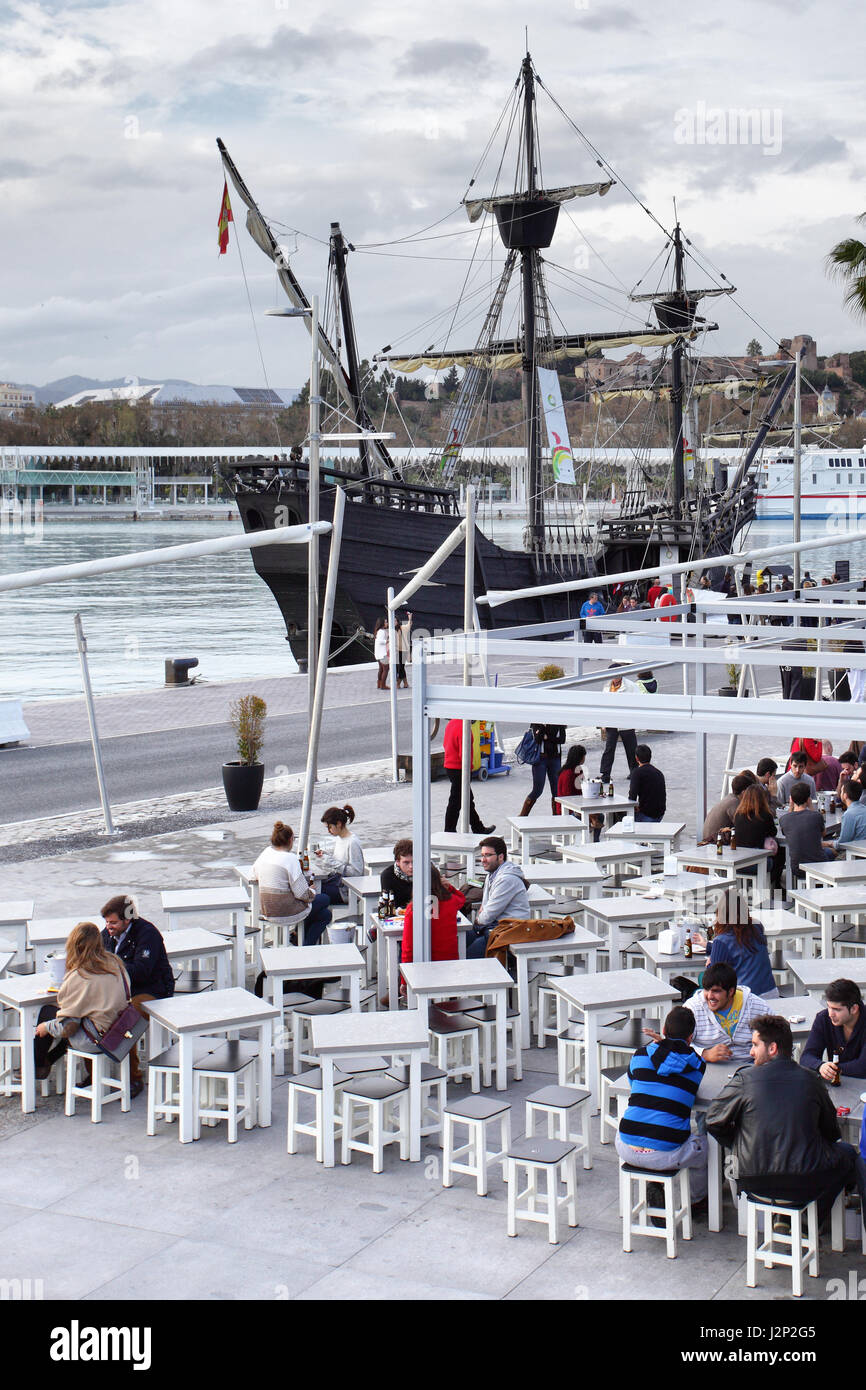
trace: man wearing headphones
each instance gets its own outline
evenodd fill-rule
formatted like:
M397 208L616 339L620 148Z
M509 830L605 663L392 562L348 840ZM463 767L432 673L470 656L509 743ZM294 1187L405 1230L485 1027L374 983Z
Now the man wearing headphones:
M106 951L117 955L123 962L130 980L131 1002L143 1014L142 1003L155 998L173 997L175 981L162 936L152 923L138 917L136 904L130 896L118 895L109 900L100 911L106 925L101 937ZM143 1080L137 1050L134 1046L130 1053L131 1097L137 1096L143 1089Z

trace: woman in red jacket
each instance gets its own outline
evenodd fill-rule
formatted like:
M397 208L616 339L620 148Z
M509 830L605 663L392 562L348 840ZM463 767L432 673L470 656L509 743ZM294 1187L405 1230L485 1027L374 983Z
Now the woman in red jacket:
M430 877L432 910L431 915L431 960L454 960L458 958L457 930L457 916L465 901L463 894L444 883L436 866L431 864ZM401 952L401 962L411 962L413 958L413 907L411 902L405 912Z

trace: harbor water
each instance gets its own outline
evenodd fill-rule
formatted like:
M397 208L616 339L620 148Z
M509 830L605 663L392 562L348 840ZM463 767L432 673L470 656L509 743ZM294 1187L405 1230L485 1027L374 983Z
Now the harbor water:
M0 698L28 700L80 695L81 677L74 637L73 614L81 612L95 694L162 686L166 657L198 657L197 675L209 681L271 676L296 672L280 612L267 586L256 575L249 552L239 552L0 594ZM57 565L237 533L241 523L225 520L66 521L49 516L40 527L5 528L0 536L0 574ZM801 566L816 578L831 574L838 559L850 559L852 579L866 573L866 542L841 549L826 521L803 522L803 540L828 532L828 547L805 554ZM790 522L755 522L739 544L757 550L790 539ZM521 525L509 518L504 527Z

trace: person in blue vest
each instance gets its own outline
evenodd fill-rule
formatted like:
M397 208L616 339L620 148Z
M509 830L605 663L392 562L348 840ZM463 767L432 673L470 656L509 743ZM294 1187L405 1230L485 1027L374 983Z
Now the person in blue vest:
M605 608L597 591L591 591L589 597L582 605L580 611L580 619L600 617L605 615ZM598 631L588 631L583 632L583 641L597 643L602 643L602 633Z

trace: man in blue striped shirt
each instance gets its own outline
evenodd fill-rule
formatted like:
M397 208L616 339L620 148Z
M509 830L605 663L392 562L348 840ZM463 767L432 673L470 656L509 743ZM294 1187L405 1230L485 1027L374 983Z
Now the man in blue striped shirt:
M617 1152L624 1163L654 1171L691 1167L691 1196L696 1203L707 1196L707 1140L705 1134L691 1135L691 1110L707 1064L689 1046L695 1030L695 1018L689 1007L675 1006L664 1020L662 1039L636 1050L629 1065L630 1098L615 1141Z

